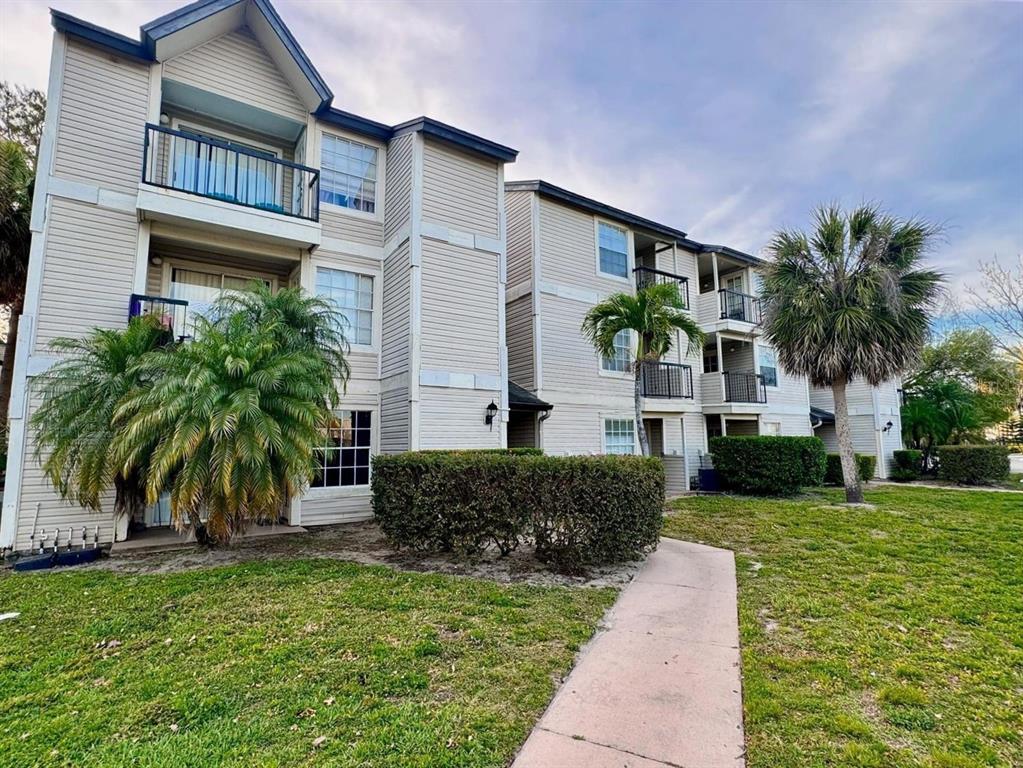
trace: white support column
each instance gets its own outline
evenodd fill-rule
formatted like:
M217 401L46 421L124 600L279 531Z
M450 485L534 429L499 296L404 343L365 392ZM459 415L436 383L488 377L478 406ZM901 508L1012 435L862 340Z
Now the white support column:
M718 266L717 253L711 253L714 289L715 295L720 289L719 270Z
M726 419L724 414L719 415L721 431L722 436L727 436L726 425Z
M148 275L151 232L151 222L143 221L138 224L137 247L133 280L133 294L146 294L147 279Z
M720 332L715 334L718 365L720 385L722 403L725 402L726 392L724 373L723 346Z

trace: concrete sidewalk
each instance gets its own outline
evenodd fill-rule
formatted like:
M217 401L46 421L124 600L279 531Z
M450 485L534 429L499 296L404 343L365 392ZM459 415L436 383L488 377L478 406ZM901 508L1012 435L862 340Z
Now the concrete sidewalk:
M576 665L519 753L511 768L741 768L745 765L734 557L730 551L664 538L633 581L627 586L607 617L606 625L582 651Z

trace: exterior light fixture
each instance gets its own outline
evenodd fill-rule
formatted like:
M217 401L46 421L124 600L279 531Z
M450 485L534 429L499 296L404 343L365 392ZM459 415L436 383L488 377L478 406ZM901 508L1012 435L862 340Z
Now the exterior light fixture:
M492 432L494 420L498 412L498 407L492 400L486 409L485 422L490 428Z
M885 426L882 430L882 432L887 432L891 430L893 426L893 422L892 421L888 421Z

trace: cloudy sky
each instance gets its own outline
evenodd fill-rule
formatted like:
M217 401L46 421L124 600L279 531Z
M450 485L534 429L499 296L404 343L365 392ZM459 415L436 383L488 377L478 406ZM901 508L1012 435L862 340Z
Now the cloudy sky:
M334 0L277 0L276 8L335 92L334 106L392 124L423 113L517 148L521 158L508 170L508 178L541 178L685 230L694 238L758 252L778 227L806 226L809 209L819 201L880 201L898 215L920 215L945 226L945 237L932 257L959 287L970 278L979 259L1016 257L1023 245L1023 3L770 2L357 2ZM44 88L50 50L49 5L136 38L140 24L183 4L184 0L0 0L0 78Z

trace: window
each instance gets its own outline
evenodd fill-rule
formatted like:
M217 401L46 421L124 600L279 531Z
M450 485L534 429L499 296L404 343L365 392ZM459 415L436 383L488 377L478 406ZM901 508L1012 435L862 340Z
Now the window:
M703 373L710 373L719 371L716 349L712 348L705 348L703 356Z
M320 200L331 205L369 213L375 213L377 170L377 148L324 133L322 137L321 152Z
M601 362L601 366L602 370L615 372L626 372L630 370L632 360L631 345L631 332L628 330L622 330L617 333L614 340L614 346L615 352L613 357L602 357Z
M604 419L605 454L630 455L635 453L634 421L630 419Z
M324 444L316 453L317 471L311 484L312 488L364 486L369 484L371 432L371 411L338 411L335 419L324 435Z
M759 365L760 373L766 386L774 387L778 387L778 376L776 355L774 350L768 347L759 346Z
M761 436L781 436L781 423L774 421L766 421L761 423Z
M628 278L628 237L625 229L603 222L598 222L599 272L606 274L624 278Z
M373 340L373 280L371 276L335 269L317 268L316 290L317 294L332 301L347 321L344 331L350 343L360 345L371 345Z
M200 316L212 318L215 302L226 292L247 290L253 283L260 283L271 289L275 286L271 279L256 275L246 276L213 271L204 271L171 267L170 298L188 301L188 318L185 329L185 336L195 336L195 317Z

